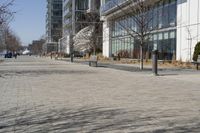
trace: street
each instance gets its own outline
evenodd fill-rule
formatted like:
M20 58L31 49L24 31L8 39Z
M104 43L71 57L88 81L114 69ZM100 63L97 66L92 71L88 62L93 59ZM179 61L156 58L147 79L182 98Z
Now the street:
M169 72L157 77L148 72L147 74L134 71L133 72L101 67L91 67L83 64L52 60L48 58L43 58L32 56L20 56L16 59L5 59L5 61L0 63L0 133L57 133L92 133L96 132L117 133L127 133L131 132L144 133L148 132L153 133L200 133L200 71L192 70L177 72Z

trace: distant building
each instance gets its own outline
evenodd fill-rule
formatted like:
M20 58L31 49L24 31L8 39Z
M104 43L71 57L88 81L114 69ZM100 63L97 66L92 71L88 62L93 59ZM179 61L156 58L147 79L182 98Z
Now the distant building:
M33 40L31 45L30 43L28 48L32 54L38 55L43 53L43 45L45 44L45 40L43 39L39 39L41 40Z
M63 0L63 37L64 38L60 39L60 48L62 48L63 52L68 53L70 53L70 46L73 42L73 39L76 34L81 30L86 27L90 25L91 24L87 21L87 17L88 13L99 13L100 1L101 0Z
M200 41L200 0L162 0L162 3L157 3L154 9L152 10L153 20L151 27L155 27L156 25L156 30L152 31L151 37L144 50L150 53L154 49L158 50L160 60L172 60L173 58L177 60L187 61L191 61L194 48L198 41ZM103 55L106 57L110 57L114 54L117 54L121 51L126 51L129 58L138 58L139 52L139 45L136 39L129 34L125 28L122 28L121 24L124 24L124 27L130 27L134 29L137 28L136 23L133 19L133 16L123 14L124 9L131 10L129 5L131 0L101 0L102 5L101 8L101 18L103 22Z
M46 23L46 42L43 48L48 53L53 51L57 51L58 49L58 42L59 40L62 36L62 0L47 0L47 6Z

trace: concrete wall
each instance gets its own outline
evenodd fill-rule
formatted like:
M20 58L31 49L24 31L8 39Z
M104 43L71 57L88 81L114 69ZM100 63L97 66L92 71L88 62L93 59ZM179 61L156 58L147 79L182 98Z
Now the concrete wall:
M63 52L67 54L70 54L70 36L68 35L64 37L60 40L60 49L59 47L60 51L58 52Z
M103 23L103 56L108 57L110 57L110 27L111 29L109 22L110 21L105 20Z
M194 48L198 41L200 41L200 15L199 17L200 11L200 1L198 0L178 0L177 3L177 60L187 61L191 61L193 56Z
M66 43L65 52L68 54L70 54L70 36L67 36L66 39Z

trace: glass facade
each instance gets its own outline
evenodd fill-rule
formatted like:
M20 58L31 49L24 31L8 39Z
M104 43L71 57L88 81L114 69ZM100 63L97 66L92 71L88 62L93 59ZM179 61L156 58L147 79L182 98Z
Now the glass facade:
M158 59L163 60L171 60L176 57L172 57L175 56L176 50L176 30L169 30L162 32L158 32L151 35L151 37L146 45L145 44L144 50L146 54L145 55L149 54L148 57L151 58L151 51L154 50L158 50Z
M60 37L61 39L62 35L62 0L47 0L47 7L46 24L46 33L48 42L57 42Z
M76 0L75 3L75 22L76 24L75 29L75 33L79 32L80 30L87 26L87 23L85 22L86 18L86 12L88 9L88 0Z
M64 9L63 24L63 33L66 34L72 34L70 33L74 30L75 34L76 33L86 26L87 23L85 22L84 24L84 22L86 18L86 12L88 9L88 0L64 0L63 11ZM74 25L76 27L73 27L73 23Z
M88 0L76 0L76 10L84 10L88 9Z
M170 60L175 56L176 48L176 20L177 16L176 9L177 4L175 0L167 0L163 2L165 3L160 4L152 10L147 13L149 15L153 15L152 20L153 21L149 23L149 29L157 29L152 31L148 38L149 38L144 47L144 57L149 58L151 58L151 52L153 49L157 49L159 53L159 59L162 60ZM129 16L125 16L111 21L112 25L111 34L112 34L111 45L111 54L114 55L121 54L119 55L125 58L135 58L135 59L139 58L139 56L140 46L137 37L133 37L133 33L131 32L139 30L139 28L134 20L134 17Z
M101 14L103 14L109 11L109 10L114 8L118 6L115 5L120 5L124 3L131 1L129 0L102 0L103 5L101 7Z
M70 33L72 30L72 0L63 0L63 35L70 34Z

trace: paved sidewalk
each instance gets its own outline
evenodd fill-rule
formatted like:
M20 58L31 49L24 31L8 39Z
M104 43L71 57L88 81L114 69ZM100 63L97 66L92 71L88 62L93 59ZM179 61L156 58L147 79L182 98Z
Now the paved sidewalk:
M124 133L135 132L144 133L148 132L159 133L200 133L200 75L199 71L182 72L177 74L170 74L157 77L147 74L135 72L124 71L101 67L95 68L80 64L52 60L43 58L22 56L17 59L6 59L0 66L0 133L38 133L43 132L62 133L92 133L97 132Z

